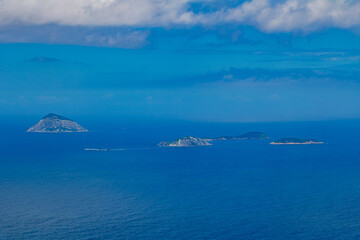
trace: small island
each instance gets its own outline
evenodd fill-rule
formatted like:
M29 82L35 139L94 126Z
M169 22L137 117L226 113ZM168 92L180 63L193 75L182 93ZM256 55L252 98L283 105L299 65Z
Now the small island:
M189 137L186 137L180 138L172 142L160 142L158 145L158 146L163 147L188 147L203 146L207 146L211 145L207 140L200 138L188 136Z
M88 132L88 130L81 126L77 123L72 120L69 119L59 115L52 113L50 113L44 117L37 123L33 126L27 130L27 132L38 133L61 133L80 132Z
M233 140L250 140L265 139L269 139L269 138L265 133L256 131L253 131L249 132L242 134L238 136L225 136L213 138L205 139L208 141L216 141Z
M290 145L307 144L321 144L325 143L314 139L304 139L296 138L290 137L292 138L283 138L270 143L270 144L275 145Z

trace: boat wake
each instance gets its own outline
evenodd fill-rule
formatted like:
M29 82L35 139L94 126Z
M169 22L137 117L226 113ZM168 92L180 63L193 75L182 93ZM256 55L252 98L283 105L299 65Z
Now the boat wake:
M146 150L157 149L155 148L112 148L114 149L108 148L85 148L84 151L98 151L103 152L114 151L118 151L135 150Z

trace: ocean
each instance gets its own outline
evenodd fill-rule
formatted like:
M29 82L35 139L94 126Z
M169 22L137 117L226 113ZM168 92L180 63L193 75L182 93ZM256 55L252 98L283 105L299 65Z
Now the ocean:
M160 122L116 122L104 124L100 121L89 122L85 119L79 123L90 129L90 133L46 134L25 133L30 121L1 121L0 136L0 239L209 239L266 239L270 240L309 239L360 239L360 120L314 122L266 123L201 123L176 121ZM250 131L263 131L272 138L267 140L217 141L212 146L184 148L160 148L155 145L159 142L173 140L182 136L213 137L227 135L238 135ZM282 137L294 137L313 138L326 142L322 145L307 145L275 146L268 143ZM117 150L103 152L83 150L86 148L108 148Z

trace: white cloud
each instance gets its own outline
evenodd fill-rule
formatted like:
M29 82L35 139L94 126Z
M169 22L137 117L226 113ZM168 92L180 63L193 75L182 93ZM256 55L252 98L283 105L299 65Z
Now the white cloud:
M44 24L53 23L63 25L87 25L100 26L125 26L169 24L180 22L188 22L190 16L186 9L186 4L190 0L175 0L177 1L161 0L0 0L0 24L18 23L33 24Z
M224 21L229 22L247 23L248 24L254 25L262 30L269 32L312 31L319 29L329 27L345 28L358 27L360 26L360 1L336 0L288 0L275 4L267 0L253 0L233 9L228 9Z
M266 32L313 31L318 29L332 27L345 28L360 27L360 1L350 0L284 0L280 1L270 0L251 0L234 7L222 7L212 12L192 12L191 3L199 2L204 4L217 1L215 0L89 0L0 0L0 26L17 24L24 25L34 25L53 24L69 26L109 26L132 27L166 27L176 25L199 25L236 24L252 25Z

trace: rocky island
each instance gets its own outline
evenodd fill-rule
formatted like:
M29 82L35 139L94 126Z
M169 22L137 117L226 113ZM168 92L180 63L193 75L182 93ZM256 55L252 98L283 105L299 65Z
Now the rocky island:
M290 138L284 138L280 139L270 143L270 144L275 145L284 145L301 144L323 144L323 142L313 139L308 139Z
M251 131L253 132L248 132L238 136L225 136L213 138L205 139L208 141L213 141L230 140L248 140L265 139L269 139L269 138L265 133L256 131Z
M213 145L208 142L212 141L216 141L233 140L242 140L263 139L267 139L269 138L266 134L262 132L252 131L253 132L248 132L238 136L225 136L213 138L205 138L191 137L186 137L180 138L172 142L160 142L157 146L164 147L181 147L200 146L206 146Z
M158 146L163 147L186 147L203 146L207 146L211 145L207 140L200 138L194 137L188 136L190 137L186 137L180 138L172 142L160 142L158 145Z
M44 133L53 133L72 132L88 132L88 130L81 126L77 123L72 120L69 119L59 115L52 113L50 113L43 118L37 123L33 126L27 130L27 132Z

